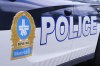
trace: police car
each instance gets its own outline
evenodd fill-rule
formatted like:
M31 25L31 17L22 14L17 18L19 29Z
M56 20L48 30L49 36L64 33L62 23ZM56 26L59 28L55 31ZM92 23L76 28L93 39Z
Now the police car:
M66 66L71 66L81 62L83 62L87 60L95 58L93 59L95 60L94 63L98 66L100 66L100 34L99 36L100 30L100 5L98 4L99 0L96 2L92 2L89 0L89 2L86 0L81 0L73 1L75 0L70 1L62 0L0 0L0 46L1 44L0 51L0 57L1 61L0 62L0 66L55 66L59 65L64 66L61 64L66 63Z

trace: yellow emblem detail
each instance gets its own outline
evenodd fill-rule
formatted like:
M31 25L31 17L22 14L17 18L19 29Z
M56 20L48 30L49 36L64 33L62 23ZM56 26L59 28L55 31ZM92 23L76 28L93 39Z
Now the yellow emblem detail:
M11 55L12 53L11 58L13 60L27 57L32 55L33 41L35 37L35 24L33 19L31 15L27 12L25 12L21 11L17 13L14 17L13 22L11 27L12 37L11 35L12 45L12 52Z

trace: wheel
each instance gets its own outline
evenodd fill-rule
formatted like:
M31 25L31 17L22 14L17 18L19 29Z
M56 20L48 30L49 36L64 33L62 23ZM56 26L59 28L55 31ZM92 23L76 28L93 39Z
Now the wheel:
M95 62L96 66L100 66L100 33L99 36L97 46L95 54Z

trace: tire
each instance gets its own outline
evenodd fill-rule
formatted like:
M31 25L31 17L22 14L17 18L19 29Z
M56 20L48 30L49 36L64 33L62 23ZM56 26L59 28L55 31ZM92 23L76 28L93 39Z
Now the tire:
M95 64L96 66L100 66L100 33L99 36L97 46L95 54Z

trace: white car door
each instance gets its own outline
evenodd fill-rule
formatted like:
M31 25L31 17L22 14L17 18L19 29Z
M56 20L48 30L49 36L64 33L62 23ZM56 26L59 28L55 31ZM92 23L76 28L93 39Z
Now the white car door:
M65 33L67 35L64 30L65 25L59 25L59 22L57 27L55 19L56 21L55 15L58 14L59 14L58 17L62 15L65 19L65 11L67 16L68 13L68 16L72 15L73 9L73 5L69 5L61 6L58 3L56 6L59 6L57 7L50 7L50 4L49 7L45 8L41 8L41 6L22 2L16 2L0 1L0 35L1 39L0 41L1 45L0 49L1 53L0 57L1 59L0 66L45 66L53 66L61 64L61 63L68 62L70 58L71 52L70 52L72 44L72 42L68 40L67 39L65 35L64 37ZM33 28L33 27L29 28L28 27L30 26L34 26L34 29L35 29L34 33L30 33L35 36L34 40L33 41L32 45L30 45L31 49L26 47L28 46L27 45L23 47L22 42L25 44L32 42L29 40L30 42L25 41L21 39L24 39L28 33L27 31L30 30L29 34L30 32L32 32L31 28ZM41 17L43 18L43 15L45 18L47 11L48 13L48 15L53 17L50 17L50 19L52 19L49 26L48 26L46 21L45 23L46 18L42 23L41 20L42 20ZM23 14L27 16L16 16L20 14L21 13L25 13ZM34 20L34 25L30 22L33 22L32 17ZM29 13L31 14L31 18L29 18ZM19 40L20 41L16 42L18 38L19 36ZM22 12L23 11L27 11L28 13L24 12L26 13ZM49 13L49 11L51 12L52 10L52 13ZM17 34L15 36L15 33L19 33ZM66 28L67 32L68 31L67 29L69 28ZM24 25L24 29L22 28ZM20 13L17 12L21 11ZM69 23L65 24L68 25L68 24ZM28 39L29 38L25 39L28 40ZM68 12L67 10L68 7ZM53 13L54 10L54 15ZM24 20L27 19L26 21ZM22 31L25 30L24 32ZM15 41L16 43L13 42ZM28 56L30 57L25 57ZM44 6L46 7L46 5ZM70 10L71 8L71 12ZM68 27L67 25L66 27ZM61 35L60 33L61 31ZM62 36L63 34L63 38ZM55 3L54 5L55 6ZM41 9L38 9L39 8ZM55 22L52 22L53 21ZM59 29L61 30L58 30ZM31 39L31 36L30 37Z
M74 8L74 28L76 28L72 31L74 31L73 34L74 36L76 33L76 37L70 40L73 42L72 45L72 50L73 50L70 60L72 60L76 58L84 57L85 56L89 56L89 55L93 57L95 53L98 40L99 34L100 29L98 28L100 28L99 19L97 15L98 15L98 13L92 6L86 5L75 5ZM89 59L89 58L90 57L86 58ZM83 60L85 59L80 59Z

